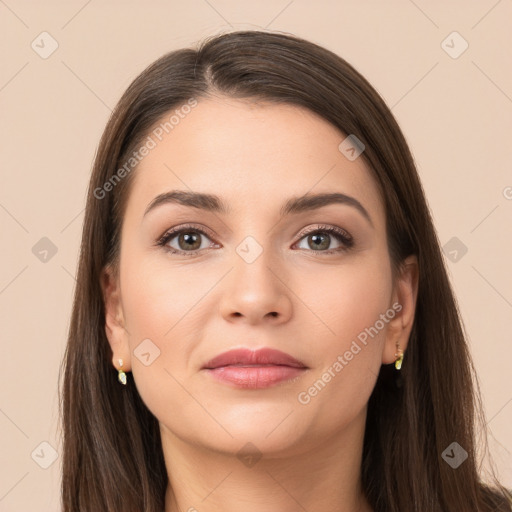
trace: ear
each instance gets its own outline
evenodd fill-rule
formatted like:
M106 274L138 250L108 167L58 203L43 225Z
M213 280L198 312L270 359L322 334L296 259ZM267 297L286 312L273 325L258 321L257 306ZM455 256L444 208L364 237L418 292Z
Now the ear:
M383 364L391 364L396 360L397 342L405 355L414 320L418 290L419 273L417 257L414 254L404 260L402 269L396 281L393 294L392 309L396 313L392 320L389 321L386 337L382 360Z
M102 270L101 277L101 285L105 308L105 329L106 335L113 353L113 365L116 369L120 369L119 358L123 361L122 369L125 371L131 371L131 363L128 333L125 327L125 321L121 298L119 279L117 274L111 266L107 266Z

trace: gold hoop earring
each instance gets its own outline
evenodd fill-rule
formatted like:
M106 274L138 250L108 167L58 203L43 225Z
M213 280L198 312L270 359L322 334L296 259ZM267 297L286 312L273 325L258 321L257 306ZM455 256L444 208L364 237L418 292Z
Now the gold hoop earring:
M118 359L120 367L118 371L118 380L124 385L128 384L127 383L127 379L126 374L122 369L123 362L122 359Z
M401 370L403 360L404 356L402 349L400 349L398 341L396 343L397 351L395 354L395 366L396 370Z

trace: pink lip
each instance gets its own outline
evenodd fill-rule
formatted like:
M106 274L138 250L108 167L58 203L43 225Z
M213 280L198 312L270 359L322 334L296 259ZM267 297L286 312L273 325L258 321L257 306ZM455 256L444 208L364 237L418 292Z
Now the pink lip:
M264 348L254 351L247 349L236 349L223 353L209 361L202 368L218 380L229 382L237 387L248 388L263 388L271 386L279 382L297 377L308 368L302 362L283 352L268 348Z
M304 364L290 355L278 350L269 348L264 348L253 351L248 349L235 349L222 353L209 361L202 367L205 369L212 369L224 366L236 365L245 366L281 365L298 368L307 368Z

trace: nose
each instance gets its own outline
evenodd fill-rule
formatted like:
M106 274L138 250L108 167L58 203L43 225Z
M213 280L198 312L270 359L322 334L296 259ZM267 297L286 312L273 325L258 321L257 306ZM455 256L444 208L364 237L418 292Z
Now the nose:
M293 293L286 283L286 278L279 263L266 257L266 252L264 251L258 258L250 263L235 253L233 260L233 269L226 278L220 304L220 311L223 318L230 322L244 322L251 325L256 325L262 323L280 324L285 322L292 316L292 299Z

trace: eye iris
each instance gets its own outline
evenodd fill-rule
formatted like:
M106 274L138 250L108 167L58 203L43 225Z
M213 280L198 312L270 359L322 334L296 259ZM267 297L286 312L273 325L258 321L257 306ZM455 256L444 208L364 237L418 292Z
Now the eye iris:
M194 250L199 248L201 244L200 235L187 232L188 233L183 233L179 235L178 239L178 243L181 249L190 249ZM182 242L185 242L185 245L182 245ZM194 243L197 244L198 245L194 245Z
M329 237L326 235L319 234L315 234L310 236L310 240L314 240L314 246L310 245L314 250L321 249L327 249L329 245ZM318 244L318 242L321 238L325 239L323 245L321 240Z

